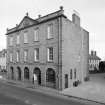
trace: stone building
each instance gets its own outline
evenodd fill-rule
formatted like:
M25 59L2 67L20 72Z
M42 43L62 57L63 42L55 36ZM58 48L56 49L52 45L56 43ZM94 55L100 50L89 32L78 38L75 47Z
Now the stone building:
M89 56L89 70L90 72L95 70L99 70L99 65L101 58L97 56L96 51L91 51L91 54Z
M4 50L0 51L0 71L2 71L6 70L6 56L7 52L6 49L2 49Z
M72 87L75 81L79 81L83 82L84 80L88 75L88 65L89 45L89 32L88 32L80 26L80 18L75 12L72 16L72 21L67 18L64 14L64 11L62 5L59 10L53 13L43 16L39 15L37 19L33 19L28 16L28 12L26 15L20 23L15 27L11 29L7 29L7 58L8 78L12 79L17 81L28 82L32 83L34 73L37 77L37 81L38 85L54 88L59 89L57 90L62 90L66 88Z

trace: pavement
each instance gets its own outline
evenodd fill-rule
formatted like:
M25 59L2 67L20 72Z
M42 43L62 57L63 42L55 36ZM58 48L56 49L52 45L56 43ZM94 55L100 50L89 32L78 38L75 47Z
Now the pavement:
M62 91L61 93L67 96L71 96L84 99L96 102L103 103L105 105L105 73L103 74L91 74L90 76L90 80L86 82L85 82L77 87L69 88Z

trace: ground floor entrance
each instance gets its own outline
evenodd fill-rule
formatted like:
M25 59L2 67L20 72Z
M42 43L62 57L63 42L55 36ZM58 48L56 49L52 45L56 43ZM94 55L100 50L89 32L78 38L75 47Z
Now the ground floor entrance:
M41 70L39 68L35 68L33 72L33 74L35 74L37 78L37 81L38 85L41 85Z
M9 74L12 80L22 81L25 82L33 84L34 83L35 85L39 85L53 88L58 89L59 87L58 83L57 85L58 81L58 75L56 73L56 69L52 67L50 69L49 65L47 69L47 67L39 67L41 66L33 67L32 65L32 67L28 65L26 65L23 67L22 65L18 65L16 66L13 64L14 65L9 67L9 72L10 72ZM36 84L35 81L33 83L33 77L35 77L35 75L37 79L36 80Z

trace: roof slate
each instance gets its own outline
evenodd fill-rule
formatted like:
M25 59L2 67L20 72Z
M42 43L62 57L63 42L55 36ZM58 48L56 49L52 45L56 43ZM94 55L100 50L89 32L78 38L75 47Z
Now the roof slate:
M101 58L96 55L97 56L93 55L93 56L89 54L89 59L96 60L101 60Z

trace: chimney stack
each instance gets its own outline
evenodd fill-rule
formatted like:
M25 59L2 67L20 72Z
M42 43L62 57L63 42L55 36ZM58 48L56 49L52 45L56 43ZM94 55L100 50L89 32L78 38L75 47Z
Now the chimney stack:
M93 56L93 51L91 51L91 56Z
M16 24L16 27L18 27L18 24Z
M39 14L38 17L39 18L42 16Z
M72 19L73 23L79 26L80 26L80 20L79 13L78 12L74 10L73 12L74 12L72 16Z
M63 10L63 6L60 6L60 10Z
M28 18L29 15L27 11L26 15Z
M95 57L96 55L96 50L94 53Z

